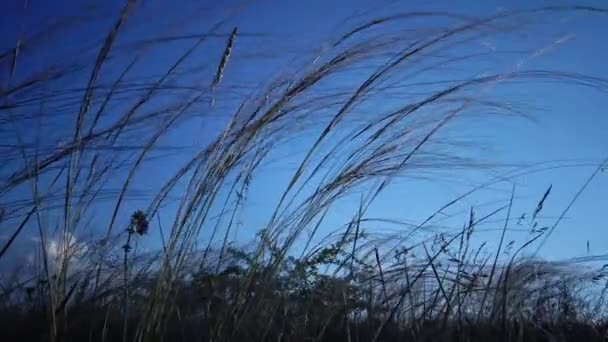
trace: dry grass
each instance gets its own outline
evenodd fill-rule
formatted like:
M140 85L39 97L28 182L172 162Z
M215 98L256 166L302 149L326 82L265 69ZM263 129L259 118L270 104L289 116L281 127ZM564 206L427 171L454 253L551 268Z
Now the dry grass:
M19 61L48 47L35 36L18 42L14 48L0 54L0 65L10 70L1 87L0 130L9 143L2 151L7 162L0 171L3 228L10 232L0 251L1 263L26 233L38 239L31 275L20 272L0 283L2 333L5 340L94 341L200 340L205 341L261 340L288 341L488 340L500 337L509 340L605 340L608 329L604 304L607 270L575 267L581 260L558 263L522 257L527 248L545 240L555 229L539 229L537 217L550 194L547 190L527 224L528 238L518 247L504 239L513 224L512 200L480 217L472 207L463 227L432 234L436 217L468 196L505 179L497 178L456 198L419 223L397 222L400 231L383 237L368 229L370 205L399 178L434 177L434 171L486 168L486 164L465 156L442 133L452 124L481 111L522 117L526 114L492 97L491 90L524 82L548 81L605 90L607 80L556 70L528 70L524 62L502 72L481 75L474 63L503 58L502 52L470 53L470 47L480 39L528 30L519 20L571 11L605 16L605 9L577 6L556 6L477 17L440 13L405 13L363 21L335 37L320 54L296 61L297 69L265 80L253 90L235 85L230 73L239 56L239 42L248 36L234 28L223 35L223 20L201 35L162 35L130 45L141 49L121 49L121 36L140 7L129 0L95 51L70 60L64 65L48 65L44 72L27 70ZM238 228L256 180L264 175L264 166L288 144L307 146L253 242L246 246ZM178 164L167 162L170 176L154 178L154 192L138 193L137 185L149 186L154 166L172 136L201 119L224 125ZM504 214L496 223L501 230L500 242L491 250L473 240L477 229ZM324 237L327 216L340 202L352 207L352 220ZM144 238L143 222L161 235L162 248L152 252L137 248ZM439 79L434 70L466 64L473 67L465 74ZM201 50L219 38L220 60L201 57ZM150 68L149 59L172 47L168 65ZM546 49L563 43L559 40L520 54L524 61L538 57ZM55 119L73 123L73 128L54 130L46 111L57 112ZM428 18L433 27L416 27L418 18ZM582 189L598 174L601 164ZM398 93L397 101L385 100Z

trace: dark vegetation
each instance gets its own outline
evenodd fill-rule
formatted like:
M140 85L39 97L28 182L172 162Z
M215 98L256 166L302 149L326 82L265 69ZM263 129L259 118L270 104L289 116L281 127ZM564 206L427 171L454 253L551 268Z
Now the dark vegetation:
M45 62L44 51L56 50L66 33L80 28L81 19L68 18L46 28L42 33L23 37L0 54L2 73L0 113L4 163L1 170L2 232L0 262L7 262L24 235L37 238L30 267L17 265L14 272L3 271L0 292L0 340L7 341L521 341L602 341L608 337L606 298L608 267L586 264L594 257L556 262L543 261L534 254L568 211L549 225L539 218L550 197L551 187L539 200L535 210L517 220L512 212L513 198L489 210L470 208L457 226L439 230L436 219L466 196L517 175L495 178L448 202L421 223L394 222L366 216L373 201L397 179L437 176L435 172L486 168L485 164L467 155L468 146L441 134L453 121L486 120L485 116L524 117L530 113L493 96L487 89L521 87L532 83L569 85L578 90L606 90L607 80L562 70L528 69L525 64L497 73L480 73L483 62L518 60L540 55L547 46L526 45L523 32L534 32L537 17L548 21L563 13L605 18L607 9L578 6L555 6L475 17L448 13L400 13L351 21L352 26L328 41L320 53L294 59L294 70L260 81L261 86L239 88L229 73L239 57L239 43L248 34L219 21L207 32L176 34L120 40L131 19L137 18L140 3L129 0L94 46L83 53ZM291 175L252 241L237 237L249 220L241 215L267 162L289 143L300 143L310 138ZM169 136L202 118L224 126L192 153L181 151L182 161L166 161L170 176L154 175L154 165L166 157ZM521 39L522 50L482 52L474 47L482 39L505 36ZM351 204L352 218L329 233L324 221L338 202ZM477 231L490 228L500 231L500 240L489 245L475 238ZM528 231L526 240L517 244L505 237L514 225ZM442 67L467 64L473 68L446 77ZM157 52L171 63L152 68L146 62ZM373 226L392 223L400 228L395 232L380 235ZM159 250L142 248L151 235L162 237ZM158 187L142 195L135 187L152 179ZM600 164L581 190L603 170ZM200 56L200 49L218 52Z

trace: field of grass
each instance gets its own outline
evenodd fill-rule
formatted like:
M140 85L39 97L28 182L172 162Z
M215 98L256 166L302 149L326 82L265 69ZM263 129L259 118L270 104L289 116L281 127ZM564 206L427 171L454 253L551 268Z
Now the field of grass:
M242 66L263 59L274 69L273 59L259 50L246 56L242 47L252 35L216 17L207 31L193 34L177 25L149 37L136 34L148 17L138 16L143 4L127 0L120 10L91 26L100 39L73 37L89 20L87 16L61 18L34 34L20 36L0 53L0 135L2 140L0 174L0 340L5 341L547 341L605 341L608 337L608 264L599 256L548 262L536 253L586 188L608 165L600 163L560 215L549 224L540 219L551 196L551 186L539 197L534 210L520 217L512 211L516 188L495 207L471 208L438 231L438 218L471 195L517 176L517 172L491 179L450 200L425 219L413 223L369 216L369 210L378 198L395 184L455 170L485 171L492 167L470 155L466 142L451 138L449 127L477 120L524 120L532 114L492 92L528 86L566 85L579 92L608 89L608 81L591 75L528 66L523 64L563 42L551 41L548 46L525 45L525 33L535 32L535 18L550 19L568 13L607 17L608 9L573 5L500 12L476 17L444 12L403 12L377 17L351 18L347 27L320 44L323 48L291 58L288 68L252 83ZM521 40L522 50L482 52L473 48L480 40L506 36ZM286 182L269 183L266 166L286 160L293 146L305 149L292 158ZM269 184L274 185L262 211L251 210ZM338 207L347 220L341 225L326 223ZM477 233L492 228L499 240L486 243ZM524 240L511 241L507 234L514 228L526 231ZM495 73L479 72L487 64L506 65ZM381 235L373 226L394 225L396 229ZM197 144L174 148L174 141ZM442 68L455 66L448 75Z

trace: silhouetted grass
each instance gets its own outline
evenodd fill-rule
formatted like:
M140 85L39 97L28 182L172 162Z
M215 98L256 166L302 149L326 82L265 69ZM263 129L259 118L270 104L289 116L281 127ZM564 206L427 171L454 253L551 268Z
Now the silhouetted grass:
M32 271L21 269L0 283L0 333L3 340L82 341L464 341L510 340L514 341L605 340L608 333L605 304L607 269L576 267L582 260L550 262L523 255L526 250L549 237L570 206L551 228L540 225L538 217L551 193L549 188L528 220L517 222L528 232L522 245L507 242L506 235L513 226L514 187L509 202L481 214L472 207L462 227L437 232L435 219L467 196L505 180L498 177L447 203L421 223L393 222L400 230L387 236L369 229L368 208L397 178L435 177L433 172L485 168L489 166L458 152L458 144L441 135L449 125L479 111L525 118L528 114L491 96L489 90L544 80L605 91L608 81L595 77L557 70L528 69L523 62L506 71L482 74L476 63L504 58L507 52L476 53L470 47L481 38L527 30L517 20L577 11L604 16L608 10L581 6L554 6L475 17L435 12L401 13L360 22L331 39L320 53L295 60L296 69L262 81L255 89L227 82L242 36L237 26L222 34L225 24L220 20L201 35L161 35L122 45L140 48L120 49L121 35L139 9L137 1L127 1L94 52L66 58L66 65L48 65L45 72L21 66L21 60L62 45L44 45L39 36L25 37L11 49L0 53L0 65L8 71L0 89L0 132L7 143L1 151L7 163L1 168L2 230L9 232L0 249L0 261L4 261L21 236L36 237L38 249L31 251ZM266 172L263 166L290 144L306 147L288 180L251 242L239 236L244 206L249 202L254 182ZM168 162L169 177L153 167L171 134L180 134L200 118L221 126L177 164ZM353 218L324 237L325 216L344 200L351 204ZM488 223L502 232L498 244L490 249L472 239ZM162 245L156 252L139 249L149 230L159 233ZM211 63L199 54L211 40L222 39ZM433 73L443 67L466 65L471 69L452 76ZM163 52L168 65L150 67L145 60ZM46 109L71 126L58 128L48 122ZM519 53L524 60L541 56L546 46ZM151 181L158 187L141 196L136 186ZM177 36L182 45L167 52ZM429 27L418 27L420 18L428 19ZM580 191L599 173L601 164ZM399 100L386 101L397 91ZM548 47L564 43L560 38Z

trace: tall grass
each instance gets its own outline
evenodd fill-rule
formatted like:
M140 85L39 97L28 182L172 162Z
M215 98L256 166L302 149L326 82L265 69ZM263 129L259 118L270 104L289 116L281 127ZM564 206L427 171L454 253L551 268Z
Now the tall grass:
M252 340L333 340L356 341L477 339L567 339L577 335L600 340L606 337L606 270L577 267L589 259L552 262L523 257L523 252L554 231L539 226L538 215L549 195L548 190L525 225L530 234L520 247L504 238L513 225L514 188L509 202L483 213L472 207L462 228L436 231L436 218L472 193L506 180L500 176L450 201L421 223L397 222L367 216L372 204L398 179L435 176L436 171L488 168L487 164L469 157L445 132L455 123L478 118L478 112L523 117L528 114L492 96L493 90L537 82L557 82L578 87L605 90L608 82L596 77L557 70L529 69L526 62L565 42L564 38L515 54L471 50L483 38L517 34L535 28L521 24L535 17L552 18L557 13L607 14L605 9L579 6L554 6L475 17L436 12L401 13L360 21L329 40L317 54L295 59L295 69L264 80L252 90L238 84L239 75L230 76L246 33L219 20L205 34L160 35L131 42L122 36L140 8L136 1L127 1L95 49L59 65L49 65L41 72L25 63L52 47L33 36L0 53L0 62L9 72L3 79L0 112L6 164L2 170L2 227L10 233L2 242L0 261L9 260L10 251L19 248L19 238L37 238L39 250L31 251L33 272L20 272L1 283L3 333L10 340L196 340L213 341ZM284 153L286 145L305 146L290 176L251 242L243 237L240 221L254 220L242 215L252 199L256 180L265 176L265 165ZM165 179L155 173L172 134L180 134L200 120L224 125L174 167L174 158L157 173L172 170ZM486 224L495 224L502 232L497 246L476 243L473 236ZM330 233L326 220L336 206L348 204L353 217ZM492 74L481 74L483 61L498 61L514 57L513 66ZM137 247L147 239L142 222L161 237L161 246L151 251ZM153 54L172 48L180 53L161 55L172 60L165 66L151 68ZM383 223L397 224L399 231L383 236L368 228ZM70 121L70 129L55 129L47 116L50 110L57 120ZM219 48L212 58L200 54L213 39ZM136 185L148 185L153 177L155 191L138 192ZM445 77L445 67L470 66Z

